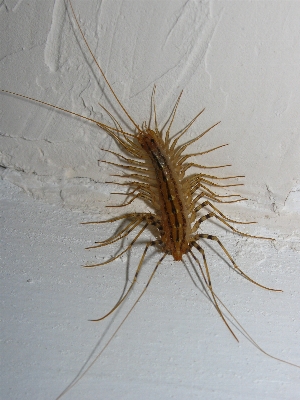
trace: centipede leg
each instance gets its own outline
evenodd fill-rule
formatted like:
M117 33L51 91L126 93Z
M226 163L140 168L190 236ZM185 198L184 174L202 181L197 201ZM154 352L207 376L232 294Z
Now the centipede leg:
M227 217L216 207L208 200L205 201L197 206L194 211L197 212L201 210L203 208L207 206L209 206L223 218L227 221L228 221L240 224L252 224L256 223L255 221L247 222L243 222L234 220Z
M104 319L116 310L122 303L126 298L132 289L135 284L137 280L138 275L140 271L145 258L147 252L150 246L154 246L156 245L158 241L152 241L148 243L147 244L144 250L141 258L135 273L134 278L126 293L124 295L109 312L102 317L98 319L92 320L93 321L100 321ZM151 276L153 276L155 271L154 271ZM150 282L150 279L148 283L147 286Z
M199 234L195 235L194 240L197 240L201 238L216 241L222 249L232 263L235 269L245 278L256 285L267 290L279 292L282 292L282 290L270 288L260 284L252 279L241 270L237 265L229 253L221 242L218 238L218 237L206 234Z
M205 279L205 282L210 292L215 306L217 311L225 324L235 339L238 341L238 339L234 333L225 319L225 318L220 308L216 299L215 294L213 289L209 272L209 269L207 263L204 249L197 243L192 241L191 246L194 247L201 253L204 264L207 279ZM204 275L199 261L194 255L192 251L190 249L190 253L195 260L198 264L203 275Z
M195 225L196 229L198 229L199 225L206 220L210 218L214 217L220 221L225 225L230 228L234 232L246 237L256 238L269 240L273 240L275 239L260 236L256 236L245 233L238 230L233 227L223 218L219 216L214 212L211 212L203 216L197 221Z

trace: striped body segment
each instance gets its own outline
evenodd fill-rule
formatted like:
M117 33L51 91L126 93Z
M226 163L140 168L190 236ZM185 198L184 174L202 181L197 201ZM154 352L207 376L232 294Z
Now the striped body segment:
M176 261L182 260L182 255L187 253L189 247L188 238L189 228L190 222L188 216L188 210L182 194L182 190L180 190L179 178L176 172L176 166L173 161L164 150L164 142L158 140L154 131L149 129L138 137L141 146L150 158L155 174L157 185L159 189L158 194L158 200L159 210L156 211L160 216L162 229L161 238L167 253L171 254Z

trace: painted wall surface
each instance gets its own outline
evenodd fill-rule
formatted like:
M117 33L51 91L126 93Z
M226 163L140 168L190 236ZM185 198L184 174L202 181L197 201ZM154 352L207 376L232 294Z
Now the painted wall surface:
M300 159L299 110L300 54L299 1L220 1L179 1L74 1L74 8L91 48L120 99L135 120L140 124L149 118L152 86L157 84L157 107L160 126L166 121L180 91L184 90L174 127L174 133L184 126L205 106L206 110L190 131L191 137L221 119L221 124L190 150L197 151L228 142L229 147L203 157L206 164L233 163L230 174L246 175L244 192L259 207L278 212L299 212L299 181ZM93 61L63 0L54 1L6 2L1 5L1 35L3 39L1 50L1 87L62 107L88 117L112 124L98 104L102 104L130 126L124 114L107 88ZM72 208L97 209L105 204L110 191L104 183L112 169L102 163L100 169L96 160L110 157L100 149L113 146L111 138L97 127L49 108L1 94L2 109L1 128L1 153L5 176L39 198L62 203Z
M255 287L230 270L218 252L207 250L217 293L265 350L281 358L300 363L298 332L299 328L300 172L300 1L202 1L198 0L88 1L72 0L74 9L89 45L121 102L138 124L149 119L151 94L155 83L158 123L163 127L182 89L183 93L173 126L174 135L203 108L207 108L185 136L190 139L221 119L220 124L189 149L193 154L228 142L226 147L201 157L201 163L208 165L233 164L218 175L246 175L239 192L250 201L219 207L232 218L259 221L243 230L256 235L273 236L276 243L238 237L209 222L202 228L206 233L217 234L243 269L262 284L282 288L285 294L271 293ZM119 246L88 254L84 249L96 240L105 240L116 226L78 227L79 222L116 214L121 210L105 208L109 204L118 204L119 197L109 194L119 188L106 183L118 170L100 160L117 161L102 149L117 149L111 138L94 124L44 105L1 93L0 145L1 185L4 243L2 293L5 327L4 373L5 399L55 398L75 376L99 341L101 347L125 314L126 305L111 321L95 324L86 321L106 312L119 297L130 265L130 280L142 251L142 245L134 249L131 256L97 270L79 269L89 261L108 259ZM261 398L296 399L299 392L299 372L258 352L242 336L240 345L236 344L211 305L192 282L185 267L167 259L145 296L103 357L67 398L104 399ZM99 103L110 111L128 131L132 127L98 71L64 0L6 0L0 4L1 51L0 56L1 88L40 100L107 124L113 123ZM131 298L132 304L155 265L157 255L145 263L145 272ZM145 206L137 202L130 209L138 210ZM17 185L34 199L28 198L13 185Z

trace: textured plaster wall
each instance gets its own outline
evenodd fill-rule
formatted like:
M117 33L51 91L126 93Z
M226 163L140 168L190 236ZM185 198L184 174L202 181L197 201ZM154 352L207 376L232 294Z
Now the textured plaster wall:
M189 150L197 152L225 143L231 144L200 159L206 165L233 164L218 174L245 175L245 186L238 190L250 201L221 208L230 216L244 220L258 220L258 225L248 227L247 232L275 237L277 242L258 241L235 236L208 222L203 229L206 233L218 234L239 265L253 278L264 284L284 289L284 294L267 292L252 285L230 270L218 252L206 248L216 292L265 350L284 359L300 364L299 344L300 158L300 67L300 3L296 1L89 1L72 1L87 39L119 98L138 124L149 119L152 86L157 85L157 108L160 127L166 121L180 91L184 90L174 125L174 133L187 124L202 108L207 108L186 137L191 138L218 121L223 121ZM3 246L1 292L4 334L2 386L5 399L55 398L76 375L93 350L99 351L146 283L158 256L146 260L144 272L129 301L112 320L94 324L86 320L103 315L116 301L127 278L132 279L143 245L134 249L131 255L101 269L89 270L78 267L90 261L106 259L117 251L117 246L88 254L83 248L113 233L114 226L81 227L78 223L118 212L104 207L119 200L109 193L117 188L105 183L117 169L96 160L115 160L100 149L117 149L109 136L92 124L30 101L1 93L0 147L1 157L1 198ZM235 343L211 304L193 283L185 267L168 259L163 264L145 296L104 355L66 398L91 399L241 399L296 399L299 392L299 371L264 356L239 334L240 344ZM125 126L129 124L98 72L63 1L6 1L0 4L1 54L1 88L38 99L105 123L112 123L97 103L109 109Z
M300 161L299 109L300 55L299 2L281 1L217 1L213 2L195 1L94 1L74 1L74 7L89 43L120 99L138 123L148 119L150 108L150 97L153 85L157 84L157 103L159 123L163 125L180 91L184 90L174 127L174 132L184 126L202 107L207 109L190 131L193 136L219 120L223 122L194 147L196 151L218 144L229 143L228 147L205 157L206 164L233 163L230 174L246 174L243 192L262 208L278 212L299 212L299 179ZM110 190L104 183L111 169L102 164L100 169L96 160L110 157L100 149L112 146L110 138L98 128L86 122L14 97L1 95L2 108L1 129L1 151L4 176L39 198L62 203L72 208L97 209L105 204ZM119 119L126 118L105 86L70 16L63 0L54 1L4 2L1 7L1 25L3 41L1 52L1 87L48 102L89 117L110 122L99 106L98 102L115 111Z

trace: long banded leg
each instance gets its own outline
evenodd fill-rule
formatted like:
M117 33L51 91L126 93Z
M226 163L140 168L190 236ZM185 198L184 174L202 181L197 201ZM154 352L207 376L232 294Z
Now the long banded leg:
M187 159L191 157L200 156L216 150L217 149L230 145L228 143L226 144L220 145L218 146L205 151L197 153L193 153L186 155L180 157L179 163L181 164L187 160ZM228 165L231 166L233 165Z
M219 121L203 132L199 135L184 144L178 146L175 151L175 156L180 156L187 147L198 140L217 125L221 122ZM181 131L180 135L175 138L170 148L171 151L175 149L175 145L176 146L178 141L188 130L205 109L204 109L198 113L185 128Z
M95 242L95 243L100 245L88 247L87 249L99 247L107 245L121 239L126 236L141 222L148 219L149 219L151 222L154 217L149 213L129 213L131 214L126 214L122 216L117 217L104 221L86 222L81 224L95 224L113 222L120 220L130 219L133 218L133 221L132 221L124 228L108 239L104 240L105 241ZM127 231L128 230L129 231L122 236L121 236L123 233ZM129 228L133 226L135 226L133 228L129 229Z
M243 186L245 185L242 183L235 184L221 185L202 178L201 174L199 174L199 178L201 179L201 182L203 182L211 186L226 188L226 187Z
M139 232L128 246L116 256L115 256L104 262L96 264L88 265L84 266L87 268L91 268L105 265L119 258L120 257L129 250L139 237L149 224L147 222L142 229ZM99 247L97 246L96 246L94 247Z
M227 221L233 222L239 224L252 224L256 223L255 221L247 222L243 222L234 220L227 217L216 207L209 201L207 200L197 206L194 211L197 212L199 211L206 206L210 206L214 211L221 215L221 217L225 219ZM200 199L204 195L199 195L198 197L197 195L196 201Z
M157 188L158 186L158 185L154 183L148 184L143 182L133 181L120 182L110 181L106 181L105 183L115 184L116 185L129 187L127 186L141 186L147 188ZM225 196L228 197L232 197L230 196ZM124 177L122 176L120 175L120 177Z
M92 249L101 247L106 246L122 239L129 235L143 220L142 218L138 219L140 220L134 221L129 224L123 229L118 233L110 238L104 241L98 242L94 242L97 244L96 245L85 248L88 249Z
M132 246L140 236L146 228L150 225L156 226L158 230L162 231L162 229L160 221L153 215L149 214L145 214L143 219L139 221L134 223L134 225L127 234L124 234L120 239L121 239L127 236L138 224L144 220L147 222L144 226L138 233L129 245L120 253L116 256L102 263L94 264L84 266L87 268L91 268L101 266L109 263L115 260L120 257L132 247ZM88 249L101 247L101 246L110 244L110 242L103 244L102 242L98 247L98 245L90 247ZM116 241L119 240L119 238L111 242L112 243Z
M135 193L136 193L137 190L139 190L138 186L137 188L136 188L130 192L111 192L111 194L114 194L126 196L133 195Z
M191 194L193 194L199 189L201 189L202 193L205 193L205 196L210 198L214 200L215 201L222 203L232 203L242 201L248 199L243 197L238 194L226 195L221 195L217 194L204 185L202 181L200 180L194 180L194 179L190 181ZM218 199L221 198L227 198L230 197L239 197L241 198L233 201L222 201Z
M101 160L102 163L106 163L107 164L116 166L121 167L125 169L127 169L140 172L147 173L148 169L135 166L131 165L126 165L112 162L104 160Z
M213 212L211 212L201 217L195 224L195 225L197 228L197 230L201 223L210 218L214 217L216 218L231 229L232 231L246 237L256 238L270 240L274 240L273 238L269 238L265 237L251 235L240 231L231 226L225 219L219 216L215 213Z
M150 163L142 162L138 161L130 158L128 158L118 153L107 149L101 148L99 149L101 150L110 153L114 155L123 160L124 160L129 163L132 163L136 165L144 166L149 164ZM103 160L98 160L98 162L101 162Z
M149 200L152 204L153 202L157 203L157 201L158 197L156 193L153 193L153 188L151 188L151 186L144 183L137 184L135 183L133 184L129 184L128 186L132 187L133 190L130 192L111 192L111 194L115 194L124 196L128 196L133 195L138 191L140 197Z
M201 253L203 260L206 273L207 279L204 278L206 284L210 292L215 306L217 311L225 324L235 339L238 341L238 339L234 333L225 319L225 318L220 308L216 299L215 294L213 289L209 272L209 270L206 259L204 249L196 242L192 242L190 245L194 247ZM204 274L202 270L201 265L199 261L195 256L191 250L190 249L190 253L199 266L202 274L204 276Z
M265 286L260 284L252 279L241 270L237 265L224 246L219 239L215 236L210 235L206 234L198 234L196 235L195 235L194 239L197 240L201 238L216 241L222 249L232 263L235 269L238 270L241 275L248 280L256 285L260 287L271 291L282 292L282 290L278 289L269 288Z
M126 214L116 217L107 220L99 221L94 221L84 222L80 223L83 225L88 224L97 224L113 222L120 220L134 217L138 218L139 216L143 216L152 215L149 213L129 213L127 214Z
M164 131L166 125L168 124L165 135L165 141L167 145L169 145L172 139L170 141L170 133L172 125L174 121L178 106L182 95L183 91L181 91L178 97L171 113L166 123L163 128Z
M138 174L134 174L135 173L131 174L126 174L120 175L118 174L114 174L110 175L113 177L128 178L133 178L144 179L148 182L153 182L154 184L156 183L156 179L154 177L152 178L147 175ZM149 184L152 186L152 183ZM117 182L113 182L111 183L115 183Z
M228 166L232 166L230 164L214 166L206 166L195 163L187 163L182 166L182 170L185 172L190 168L192 167L204 169L212 169L223 168ZM244 177L245 176L240 176L228 177L222 178L209 175L207 175L199 174L202 176L210 177L214 179L228 179L240 177Z
M124 207L129 205L136 199L140 197L141 197L141 193L137 193L135 196L126 203L125 203L118 205L108 205L105 207L112 208L117 208ZM126 194L129 195L131 194Z
M109 312L102 317L98 319L92 320L93 321L99 321L104 319L108 316L114 311L118 308L128 295L132 289L137 280L138 275L140 271L147 252L150 246L154 246L159 243L162 243L159 241L152 241L148 243L147 243L135 273L134 278L130 286L125 294L116 304ZM144 292L151 280L159 264L162 260L166 254L164 254L164 255L157 265L150 278L143 292L141 293L145 293Z

